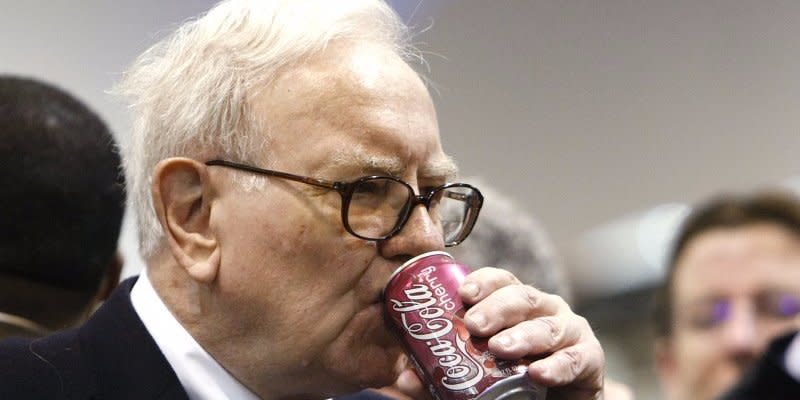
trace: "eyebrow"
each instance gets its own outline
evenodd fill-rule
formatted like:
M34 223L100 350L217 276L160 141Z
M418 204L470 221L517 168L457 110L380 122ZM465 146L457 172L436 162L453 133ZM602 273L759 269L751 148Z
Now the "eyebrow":
M387 157L368 153L359 145L347 150L339 149L333 154L327 167L366 170L371 170L382 171L393 176L401 176L405 169L405 167L399 159L395 157Z
M385 156L378 155L366 152L360 145L353 148L346 150L339 149L333 154L327 167L334 168L366 169L382 171L392 176L399 177L403 176L407 166L397 157ZM423 178L444 178L445 181L452 181L458 174L458 168L451 156L443 155L427 162L420 167L419 175Z
M444 154L441 156L429 161L420 168L420 176L424 178L443 178L448 182L452 182L458 175L458 168L455 162L451 156Z

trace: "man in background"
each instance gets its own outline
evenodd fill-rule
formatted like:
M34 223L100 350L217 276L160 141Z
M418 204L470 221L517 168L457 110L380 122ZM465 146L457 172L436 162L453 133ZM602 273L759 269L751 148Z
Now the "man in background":
M82 322L118 283L121 265L117 245L124 209L124 182L120 172L120 157L115 151L112 137L106 126L95 113L69 94L43 82L11 76L0 76L0 217L0 338L11 336L38 336Z
M672 250L666 282L659 295L656 313L657 336L656 355L657 368L668 399L677 400L709 400L718 397L740 379L744 370L763 354L771 340L799 326L800 300L800 202L791 194L780 192L761 192L746 196L721 196L696 209L683 224Z
M474 184L481 189L485 199L480 218L471 234L469 241L448 250L455 258L474 268L486 266L495 266L509 270L524 283L529 284L545 292L555 294L569 301L572 295L561 260L547 232L537 219L531 216L508 196L487 183L483 178L465 178L466 181Z

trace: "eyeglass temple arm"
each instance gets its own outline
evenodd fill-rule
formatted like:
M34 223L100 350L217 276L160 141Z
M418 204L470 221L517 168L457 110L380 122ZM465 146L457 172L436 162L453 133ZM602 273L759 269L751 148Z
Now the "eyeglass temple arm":
M481 204L478 197L471 194L467 194L450 191L444 194L449 198L456 200L462 201L467 203L471 206L476 206Z
M336 182L301 176L283 172L263 169L244 164L241 164L224 160L210 160L205 163L206 165L213 166L223 166L255 173L270 176L274 176L286 179L300 182L315 186L337 190L341 190L344 185L340 182Z

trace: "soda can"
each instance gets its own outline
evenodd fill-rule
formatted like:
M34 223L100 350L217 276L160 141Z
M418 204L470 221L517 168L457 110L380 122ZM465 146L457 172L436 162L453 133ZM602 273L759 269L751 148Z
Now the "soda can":
M401 341L418 374L436 399L443 400L545 400L547 389L534 383L526 374L529 359L507 360L497 358L489 351L487 338L470 337L463 320L466 310L457 290L470 268L456 261L449 253L441 251L433 251L415 257L405 263L394 272L383 292L385 318Z

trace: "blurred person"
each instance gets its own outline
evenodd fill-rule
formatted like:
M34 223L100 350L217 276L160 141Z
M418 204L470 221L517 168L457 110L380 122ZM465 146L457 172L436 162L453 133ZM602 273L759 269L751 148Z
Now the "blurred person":
M568 301L572 296L563 266L550 237L539 221L527 213L507 196L479 178L465 178L465 182L471 182L480 188L485 200L480 219L476 224L468 242L448 250L455 258L474 268L485 266L495 266L509 270L523 283L532 285L545 292L558 295Z
M714 399L730 388L766 349L771 340L800 326L800 201L791 194L779 191L766 191L747 195L725 195L714 199L696 209L683 224L674 243L665 283L659 292L656 313L656 366L668 399L676 400L697 399Z
M416 60L407 29L388 5L379 1L230 0L220 3L202 17L187 22L138 58L117 90L129 98L134 116L132 138L125 154L125 172L137 218L145 269L139 277L126 280L81 328L32 342L17 340L0 343L0 398L75 398L186 399L321 398L394 383L401 347L382 322L380 292L393 270L413 256L458 244L468 236L483 202L477 188L453 182L457 166L442 150L433 103L425 85L405 60ZM564 300L523 284L508 271L484 267L467 276L459 293L471 308L464 320L471 334L489 338L489 348L501 357L543 356L527 369L530 377L565 399L595 399L602 396L604 353L586 320L574 314Z
M0 338L11 336L37 337L82 322L116 285L121 270L121 259L116 250L124 209L124 191L119 156L115 151L112 136L103 121L85 105L65 91L43 82L14 76L0 76L0 156L3 166L0 176L0 322Z

